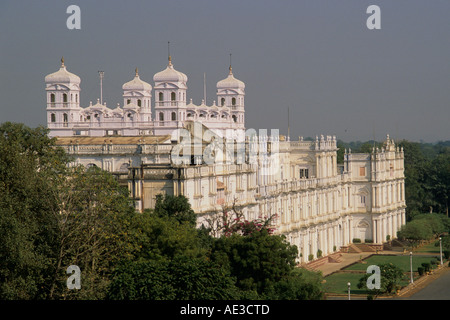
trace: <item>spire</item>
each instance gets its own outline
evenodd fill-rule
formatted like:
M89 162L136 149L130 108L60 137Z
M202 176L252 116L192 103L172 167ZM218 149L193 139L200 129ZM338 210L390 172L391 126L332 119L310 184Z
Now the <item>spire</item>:
M231 58L232 54L230 52L230 62L229 71L229 75L232 75L232 67Z
M62 57L61 60L61 67L65 67L64 62L64 57Z
M170 53L170 41L168 41L168 59L169 63L168 66L172 66L172 62L170 61L172 61Z
M140 76L138 74L138 69L136 66L135 71L135 77L136 77Z

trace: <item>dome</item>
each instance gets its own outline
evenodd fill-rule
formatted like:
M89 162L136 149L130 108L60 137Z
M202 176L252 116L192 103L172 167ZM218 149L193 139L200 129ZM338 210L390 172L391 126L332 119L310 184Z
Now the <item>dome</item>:
M154 82L182 82L186 83L188 79L186 75L185 74L174 69L173 66L171 62L171 58L169 56L169 63L165 70L162 71L155 74L153 78Z
M61 61L61 65L60 69L56 72L50 74L45 77L45 82L50 83L75 83L79 84L81 82L80 77L72 73L67 71L65 66L64 63L64 58L62 58Z
M245 84L242 81L235 78L232 72L232 68L230 66L229 73L229 74L227 78L217 82L217 88L220 89L230 88L231 89L243 89L245 88Z
M137 67L135 71L135 75L134 79L124 84L122 87L123 90L132 91L140 91L147 90L151 91L152 90L152 86L148 83L144 81L141 80L138 74L138 70Z

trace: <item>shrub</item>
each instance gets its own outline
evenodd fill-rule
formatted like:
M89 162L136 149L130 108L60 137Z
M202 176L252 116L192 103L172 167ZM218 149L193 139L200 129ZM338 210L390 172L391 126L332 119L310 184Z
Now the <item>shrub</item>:
M365 239L365 243L373 243L373 240L371 239Z
M422 267L418 267L418 272L421 277L424 273L424 268Z
M309 254L308 259L308 261L312 261L314 259L314 255L313 254Z
M425 272L429 272L431 268L431 264L429 263L422 263L423 269L424 267Z
M361 243L361 239L357 238L353 238L353 243Z
M317 257L322 257L322 250L319 249L317 252Z

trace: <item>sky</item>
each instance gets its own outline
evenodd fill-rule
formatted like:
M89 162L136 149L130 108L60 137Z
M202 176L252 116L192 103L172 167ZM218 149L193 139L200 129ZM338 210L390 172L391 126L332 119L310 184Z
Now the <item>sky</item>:
M86 107L100 97L99 69L104 71L103 100L111 109L122 103L122 85L131 80L137 66L141 79L153 85L153 75L167 67L168 41L174 67L188 76L187 100L199 105L204 96L204 77L206 86L206 102L210 106L216 98L216 83L227 77L231 53L234 76L246 84L245 108L246 128L280 130L280 134L287 134L288 122L291 139L295 140L300 136L333 135L344 141L384 140L388 133L391 138L430 142L450 139L450 0L398 0L394 1L362 0L271 0L177 0L127 1L1 0L0 5L0 121L20 122L32 127L46 124L45 76L58 70L63 56L67 70L81 77L81 106ZM66 12L70 5L80 6L80 29L68 29L66 23L72 14ZM366 22L374 17L366 9L373 4L380 8L380 29L368 29Z

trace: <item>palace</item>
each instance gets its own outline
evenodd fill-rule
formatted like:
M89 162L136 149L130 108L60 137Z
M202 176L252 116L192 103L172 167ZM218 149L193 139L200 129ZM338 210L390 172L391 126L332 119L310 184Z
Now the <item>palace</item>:
M75 158L74 164L99 167L116 175L121 183L127 185L138 211L154 207L156 194L183 195L188 198L194 211L198 214L198 223L212 227L225 210L239 210L248 220L275 215L274 226L277 233L282 234L299 249L298 261L302 262L339 251L358 239L362 242L380 244L394 237L405 221L404 153L388 135L382 149L374 148L370 154L358 154L346 149L343 164L338 164L336 136L318 136L312 141L305 141L300 136L296 142L272 129L270 135L261 130L246 129L244 108L245 84L234 77L231 66L226 78L217 82L217 101L211 105L186 103L187 75L175 70L170 57L167 67L153 76L154 85L144 82L136 69L134 78L123 85L123 105L112 109L99 102L84 108L80 106L80 78L67 70L63 60L59 70L45 77L47 100L47 119L51 137L57 137L57 143Z

